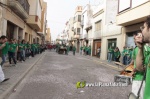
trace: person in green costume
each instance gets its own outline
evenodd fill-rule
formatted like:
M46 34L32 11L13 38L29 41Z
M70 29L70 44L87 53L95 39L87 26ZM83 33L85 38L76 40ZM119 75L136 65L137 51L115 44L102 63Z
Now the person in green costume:
M24 41L21 42L20 40L18 46L19 51L19 55L20 59L21 62L25 61L24 56L24 50L23 52L24 48L24 44L22 42Z
M29 42L27 42L26 47L26 57L29 58L31 53L31 49L30 51L31 47L31 46Z
M82 55L82 53L83 47L81 45L80 50L80 55Z
M132 89L132 93L134 93L137 97L138 91L139 90L144 74L144 72L138 71L136 69L136 59L138 52L139 48L137 46L133 49L132 54L132 59L131 57L132 60L130 64L128 65L134 65L134 69L132 73L133 74ZM143 94L145 86L145 82L144 82L141 88L140 95L140 99L143 99ZM139 31L135 34L134 35L134 41L136 36L136 35L142 32L140 31ZM136 43L135 41L135 45L138 45ZM146 52L146 51L147 50L143 51Z
M66 54L68 55L70 48L68 44L66 47Z
M73 55L75 55L76 49L75 45L74 47L73 45Z
M4 63L5 63L8 52L9 44L7 41L7 37L5 36L1 36L2 43L5 43L5 45L2 49L2 60L1 65L2 67Z
M119 48L117 46L114 51L114 60L117 62L121 62L119 60L121 55L120 52Z
M91 46L89 44L88 51L88 55L91 55Z
M15 66L16 66L15 51L16 53L17 44L14 43L16 42L12 39L9 44L9 48L8 53L10 66L11 64ZM13 59L14 64L11 63L11 59Z
M35 54L35 46L33 42L31 45L31 54L33 58Z
M122 60L124 65L127 65L128 64L128 60L127 53L128 55L127 47L126 46L122 47L124 48L122 52L122 54L123 60Z
M112 61L113 51L112 47L110 46L108 50L108 62L111 62Z
M21 42L23 46L23 51L22 49L23 53L23 58L25 62L26 56L25 57L26 53L25 54L26 47L26 42L23 38L22 42Z
M84 45L82 49L83 51L83 55L87 54L85 52L85 50L86 46Z
M0 49L2 49L5 48L7 46L7 43L6 42L7 42L7 37L3 35L0 37ZM8 81L10 78L5 78L4 72L3 71L1 67L1 72L0 72L0 83L6 82L5 81ZM2 58L3 59L3 57L5 57L5 56L3 56L3 52L2 51L0 51L0 55ZM3 61L3 60L2 60Z
M142 31L142 35L138 35L135 37L135 41L138 47L139 48L138 53L136 57L136 70L138 71L142 71L146 72L145 85L144 94L144 98L142 99L150 99L150 50L149 52L150 46L149 46L145 49L147 49L146 55L144 55L143 51L145 43L149 43L147 44L150 45L150 17L149 15L144 23L145 24L141 27L140 28ZM143 62L144 64L146 66L143 66Z

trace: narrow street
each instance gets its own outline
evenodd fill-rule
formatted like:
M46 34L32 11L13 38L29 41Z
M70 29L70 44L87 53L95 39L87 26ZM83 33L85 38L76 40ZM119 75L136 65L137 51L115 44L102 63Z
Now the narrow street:
M16 91L13 92L8 99L126 99L131 89L131 86L125 87L99 87L93 86L95 87L76 88L76 83L79 81L85 81L89 83L100 82L113 82L114 80L114 75L120 74L119 73L119 72L107 66L104 66L90 59L86 58L86 56L81 56L77 54L76 56L73 56L71 51L68 56L66 55L60 55L53 51L46 51L44 56L36 63L34 67L30 72L16 88Z

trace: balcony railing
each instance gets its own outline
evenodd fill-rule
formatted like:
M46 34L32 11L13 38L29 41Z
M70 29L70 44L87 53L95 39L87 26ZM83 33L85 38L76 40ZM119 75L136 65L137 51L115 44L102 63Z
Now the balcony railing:
M8 4L11 9L18 15L22 18L25 19L27 19L29 15L29 12L30 6L28 2L28 0L8 0Z
M15 0L17 1L21 4L25 11L29 14L29 10L30 6L27 0Z

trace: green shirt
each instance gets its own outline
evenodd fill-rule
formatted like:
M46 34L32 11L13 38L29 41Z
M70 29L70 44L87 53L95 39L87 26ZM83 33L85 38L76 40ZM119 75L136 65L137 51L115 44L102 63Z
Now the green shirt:
M109 53L113 53L113 49L111 48L109 48L108 51Z
M114 51L114 56L118 58L119 58L120 54L121 56L120 51L116 51L115 53Z
M70 48L71 47L67 46L67 50L69 53Z
M31 47L32 51L35 51L35 44L31 44Z
M24 44L19 44L18 47L19 47L19 51L25 50L24 49Z
M145 58L144 57L145 61L146 62L144 62L147 68L146 75L145 85L144 94L144 98L142 99L150 99L150 47L146 46L144 46L146 51L145 52L144 54Z
M126 56L127 50L127 49L124 49L122 52L123 57L125 54Z
M127 49L125 55L129 56L130 58L130 51L131 50Z
M142 81L143 77L144 73L143 75L143 72L141 72L137 71L134 76L133 80ZM132 58L134 61L134 68L136 68L136 57L138 53L138 47L137 47L133 49Z
M24 45L24 49L28 48L27 47L27 44L22 44Z
M85 51L88 51L88 47L85 47Z
M91 47L88 48L88 53L91 54Z
M73 51L76 51L76 47L73 47Z
M9 44L9 52L16 52L17 44Z
M130 50L130 58L132 58L133 50Z
M2 50L2 55L6 55L8 53L9 45L7 41L5 44L5 48L4 46Z
M84 47L80 47L80 50L84 49L82 48Z
M26 46L29 50L30 47L30 44L26 44Z

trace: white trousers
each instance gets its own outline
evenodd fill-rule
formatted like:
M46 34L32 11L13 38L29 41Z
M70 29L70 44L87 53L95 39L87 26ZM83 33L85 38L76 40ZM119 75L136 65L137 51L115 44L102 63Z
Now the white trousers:
M132 91L137 97L137 94L141 85L141 82L143 81L139 81L133 80L132 85ZM140 93L140 99L143 99L144 92L145 86L145 82L144 80Z

